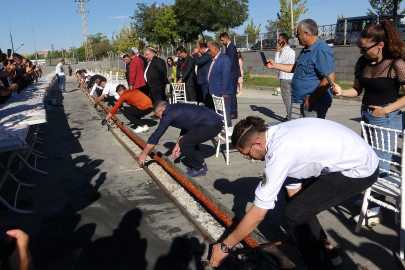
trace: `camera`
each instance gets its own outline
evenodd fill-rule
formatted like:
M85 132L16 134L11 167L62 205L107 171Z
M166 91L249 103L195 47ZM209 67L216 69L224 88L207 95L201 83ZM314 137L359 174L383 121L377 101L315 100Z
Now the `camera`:
M13 252L16 246L16 239L12 238L10 238L6 233L7 231L18 228L20 227L13 225L8 225L6 226L0 226L0 262L3 262L2 267L4 267L4 269L8 269L8 264L7 259Z

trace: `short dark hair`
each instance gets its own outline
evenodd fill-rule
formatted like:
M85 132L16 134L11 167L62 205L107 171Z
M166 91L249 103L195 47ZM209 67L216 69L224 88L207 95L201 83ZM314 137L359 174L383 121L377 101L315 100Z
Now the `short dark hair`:
M64 61L63 62L66 60L62 59L61 58L60 62Z
M124 90L125 92L126 88L123 84L119 84L116 88L116 92L118 92L122 90Z
M23 58L20 54L14 53L13 56L14 61L19 61L23 60Z
M219 51L221 49L219 43L215 41L212 41L210 44L211 46L218 49Z
M221 38L225 38L229 39L229 37L228 33L225 32L221 34L220 37Z
M208 48L207 42L206 44L204 41L202 41L198 42L198 43L201 49L202 48Z
M278 36L282 37L282 40L283 38L288 45L289 38L288 34L284 33L282 33Z
M179 46L176 50L176 52L180 51L180 53L187 53L186 47L185 49L183 46Z
M102 82L107 82L106 78L97 78L97 80L96 78L94 82L98 85Z
M235 147L240 148L244 148L246 147L246 143L250 141L251 137L252 137L258 133L267 131L268 127L269 127L265 120L261 118L252 116L250 116L245 119L241 120L234 128L234 130L232 136L232 143ZM253 140L255 139L254 137Z

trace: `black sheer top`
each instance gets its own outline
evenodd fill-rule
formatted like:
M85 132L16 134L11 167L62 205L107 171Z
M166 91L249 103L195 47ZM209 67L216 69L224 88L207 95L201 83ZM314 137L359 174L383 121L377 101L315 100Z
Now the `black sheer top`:
M397 101L398 97L398 92L401 85L405 85L405 61L402 59L384 59L377 63L373 64L363 56L358 59L355 68L355 78L358 79L361 85L364 89L364 95L362 103L366 105L375 105L380 106Z

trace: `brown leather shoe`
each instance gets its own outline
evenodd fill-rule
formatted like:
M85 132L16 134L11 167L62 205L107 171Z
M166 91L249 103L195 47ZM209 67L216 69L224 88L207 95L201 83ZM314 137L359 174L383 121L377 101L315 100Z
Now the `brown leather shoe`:
M239 117L232 115L231 114L231 119L237 119Z

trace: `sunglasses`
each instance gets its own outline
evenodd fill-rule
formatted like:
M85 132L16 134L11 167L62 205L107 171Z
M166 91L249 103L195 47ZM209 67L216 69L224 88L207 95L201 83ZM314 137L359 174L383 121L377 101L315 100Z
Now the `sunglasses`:
M362 47L358 45L356 46L360 49L361 53L362 51L363 53L368 51L379 44L379 42L378 42L373 45L369 47Z

